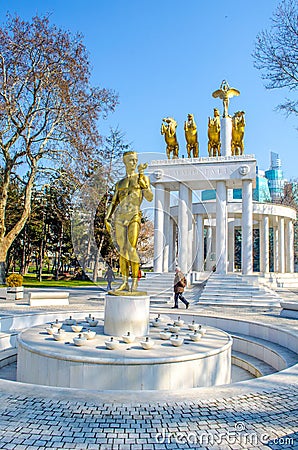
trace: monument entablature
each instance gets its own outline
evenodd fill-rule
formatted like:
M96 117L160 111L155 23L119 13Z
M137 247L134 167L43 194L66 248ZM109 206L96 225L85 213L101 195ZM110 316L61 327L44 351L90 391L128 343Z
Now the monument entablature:
M249 180L253 181L253 187L255 187L256 170L256 158L252 155L245 155L245 157L219 157L213 158L207 157L205 158L179 159L151 161L148 171L150 175L151 184L154 186L158 183L162 183L166 189L172 191L179 190L179 183L185 183L190 189L194 190L215 189L217 181L224 181L227 188L231 189L242 188L243 180Z
M283 217L289 220L296 220L296 212L294 208L276 204L253 202L253 213L254 221L256 222L264 216L270 216L272 222L279 217ZM211 200L209 201L193 203L192 206L192 213L194 216L201 215L205 218L215 217L216 213L216 200ZM229 217L241 219L242 213L242 208L241 201L233 200L228 202L227 206ZM178 218L178 205L176 205L171 207L171 217Z

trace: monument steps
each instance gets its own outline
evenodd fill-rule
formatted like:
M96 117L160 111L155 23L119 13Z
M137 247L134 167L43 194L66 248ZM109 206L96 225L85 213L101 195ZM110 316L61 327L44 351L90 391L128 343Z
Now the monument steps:
M217 291L215 292L219 295L226 295L227 289L228 291L230 296L237 296L241 295L243 297L247 297L245 296L252 297L267 297L269 296L273 298L279 299L279 297L277 293L268 291L268 290L261 287L260 289L245 287L247 288L237 289L239 288L232 286L234 287L225 286L227 287L222 288L216 285L211 285L213 286L209 286L207 291L206 291L205 295L211 294L211 289ZM214 294L214 291L213 293L212 291L212 295Z
M280 307L280 301L275 301L271 299L256 299L252 298L242 299L240 297L233 299L229 297L223 297L218 299L216 298L210 299L212 298L201 298L200 296L197 303L211 305L233 306L245 306L268 307Z
M16 331L8 331L4 332L1 332L0 335L0 352L7 349L7 348L16 347L17 338L18 332Z
M273 307L280 308L280 302L267 301L263 300L258 301L253 299L251 300L232 300L228 298L224 299L211 301L212 300L199 300L197 303L204 305L214 305L227 306L252 307L265 307L263 308Z
M249 293L241 294L235 292L231 293L232 292L225 293L209 292L204 294L199 298L202 299L220 299L230 298L228 299L232 300L230 301L239 299L244 301L245 300L254 300L256 301L266 299L274 300L279 303L280 299L279 298L270 296L270 294L263 294L259 293L258 295L254 295Z
M238 351L232 350L232 364L233 364L247 371L253 375L257 378L275 373L277 371L272 366L259 359L255 357Z
M198 299L198 303L211 304L246 306L274 306L279 307L281 298L279 297L277 293L267 287L256 283L252 284L246 279L243 279L239 274L235 275L229 274L225 276L214 273L208 279Z
M3 350L0 351L0 368L2 368L17 361L17 348L15 347L11 347L13 348L7 348Z
M224 289L229 289L230 292L241 292L244 294L247 292L256 294L257 295L260 293L265 293L277 296L275 292L272 294L272 291L267 290L266 288L260 287L250 286L252 287L246 286L231 286L227 284L227 285L224 286ZM222 284L218 284L213 283L209 284L209 289L212 285L213 288L219 289L217 288L222 288L223 286Z
M281 288L292 289L290 288L297 289L298 287L298 274L296 273L286 273L282 274L268 273L270 274L266 274L263 276L259 276L253 277L256 281L257 282L266 286L273 289L277 289Z
M254 336L250 336L240 333L232 332L231 334L233 338L233 351L238 351L243 353L245 357L250 356L260 359L264 363L268 364L277 371L283 370L296 364L298 360L298 354L292 350L289 349L284 346L266 339Z
M147 272L145 278L141 278L139 282L139 290L143 290L147 292L150 297L150 303L155 304L167 304L172 302L173 292L173 286L174 274L170 272L168 273L163 273Z

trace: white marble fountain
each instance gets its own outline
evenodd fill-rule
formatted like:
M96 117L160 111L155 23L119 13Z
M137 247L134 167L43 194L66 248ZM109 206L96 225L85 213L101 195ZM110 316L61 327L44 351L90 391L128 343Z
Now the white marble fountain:
M60 332L56 323L33 327L23 331L19 337L17 373L17 381L50 386L102 390L170 390L226 384L230 382L231 370L231 355L232 337L225 332L212 327L206 327L192 321L191 315L184 315L182 319L173 314L149 317L149 298L145 296L106 296L104 317L84 317L80 320L69 319L59 323Z

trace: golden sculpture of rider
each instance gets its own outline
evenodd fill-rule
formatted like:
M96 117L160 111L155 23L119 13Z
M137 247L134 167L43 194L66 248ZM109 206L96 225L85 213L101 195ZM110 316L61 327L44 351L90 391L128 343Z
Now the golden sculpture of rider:
M141 225L142 214L140 208L143 198L152 202L153 194L150 185L149 177L143 173L148 164L139 164L137 173L136 170L138 159L137 153L133 151L128 151L123 154L123 160L126 170L126 176L115 184L114 194L105 218L105 225L108 232L112 232L111 218L114 217L115 238L119 249L119 256L120 272L122 276L122 285L116 290L110 293L117 295L125 294L125 291L133 292L137 291L139 268L140 263L137 251L137 243ZM131 269L132 284L130 289L128 281Z
M196 158L199 156L199 148L198 139L197 126L194 119L194 115L192 114L188 114L188 120L184 122L184 127L186 142L187 142L186 146L188 158L191 158L193 153L193 157Z
M174 159L178 158L179 146L176 135L177 122L173 118L169 117L162 119L161 131L161 135L165 135L165 140L167 145L166 149L166 153L169 160L172 152L173 155L172 158Z
M223 104L224 108L223 117L229 117L228 113L229 99L230 98L234 96L238 96L240 95L240 91L234 88L231 88L226 80L223 80L219 89L213 92L212 95L215 98L219 98L223 100Z
M234 115L232 119L232 129L231 150L232 156L236 156L244 154L244 139L245 121L244 116L245 112L243 111L239 111L234 114Z
M214 107L214 117L209 117L208 120L208 153L210 157L214 157L222 155L221 154L220 129L220 114L218 109Z

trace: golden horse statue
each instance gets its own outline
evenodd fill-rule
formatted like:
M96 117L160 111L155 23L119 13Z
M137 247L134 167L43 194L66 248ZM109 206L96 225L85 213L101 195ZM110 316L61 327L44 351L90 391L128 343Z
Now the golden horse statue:
M166 149L166 153L169 160L170 158L171 153L173 153L173 159L174 159L178 158L179 146L176 135L177 122L172 118L171 117L167 117L162 120L161 133L163 135L165 135L165 140L167 145Z
M220 156L220 149L221 145L220 140L220 117L219 110L215 108L214 111L214 117L209 117L208 122L208 152L209 156L213 157L216 156Z
M245 112L243 111L239 111L234 114L234 115L232 119L232 131L231 152L233 156L243 155L244 151L244 137L245 121L244 116Z
M186 146L187 150L188 158L190 158L192 152L194 158L197 158L199 154L199 148L197 132L197 127L194 119L194 115L192 114L188 114L188 119L189 120L185 121L184 126L185 136L187 144Z

